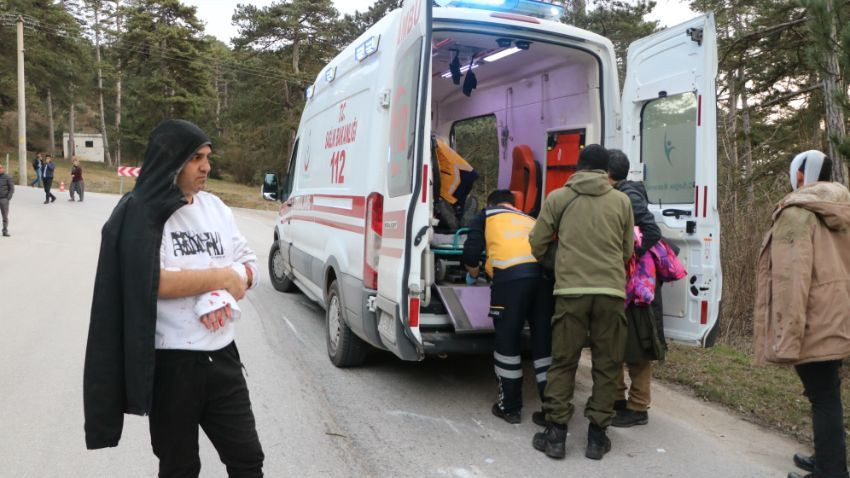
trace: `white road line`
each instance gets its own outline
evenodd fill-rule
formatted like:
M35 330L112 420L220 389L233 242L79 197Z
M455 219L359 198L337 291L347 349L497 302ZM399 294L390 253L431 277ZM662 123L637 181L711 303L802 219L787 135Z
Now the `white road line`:
M289 319L285 316L283 316L283 318L285 322L291 330L292 330L293 334L298 341L303 344L307 344L305 342L296 329Z

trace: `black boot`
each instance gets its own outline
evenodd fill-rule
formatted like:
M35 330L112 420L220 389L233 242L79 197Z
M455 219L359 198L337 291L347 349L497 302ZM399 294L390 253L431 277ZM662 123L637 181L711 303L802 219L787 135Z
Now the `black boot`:
M491 410L494 416L501 418L507 422L511 424L519 424L521 421L521 414L519 410L511 412L509 412L502 410L498 403L494 403Z
M544 431L534 435L533 440L533 447L539 451L544 452L549 458L561 459L565 457L565 443L567 435L567 426L554 423L549 423Z
M624 399L625 400L615 400L614 406L614 410L617 411L626 410L628 401Z
M813 472L815 467L815 455L808 456L800 453L798 453L793 456L793 461L795 466L799 468L808 472Z
M611 425L615 427L626 428L638 425L644 425L648 423L648 412L644 411L636 411L628 409L617 411L616 415L613 420Z
M606 453L610 451L611 447L610 439L607 437L605 429L601 428L594 423L590 423L588 431L588 438L585 456L590 459L601 460Z
M548 426L548 423L545 417L545 413L541 410L542 411L536 411L532 413L532 419L533 423L539 426L544 427Z

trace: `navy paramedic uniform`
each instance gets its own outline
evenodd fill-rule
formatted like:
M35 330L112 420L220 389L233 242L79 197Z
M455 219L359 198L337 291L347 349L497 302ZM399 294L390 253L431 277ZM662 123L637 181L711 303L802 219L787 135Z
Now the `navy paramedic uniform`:
M463 263L471 268L479 265L481 253L486 249L487 257L485 268L487 274L492 280L490 313L495 327L495 371L500 387L498 405L503 412L518 412L522 407L522 368L520 352L520 344L524 323L528 322L531 334L532 353L538 392L542 400L546 383L546 374L551 362L551 321L554 303L552 294L554 281L547 276L532 254L527 236L535 223L534 219L511 207L499 205L490 207L481 212L472 223L464 246Z

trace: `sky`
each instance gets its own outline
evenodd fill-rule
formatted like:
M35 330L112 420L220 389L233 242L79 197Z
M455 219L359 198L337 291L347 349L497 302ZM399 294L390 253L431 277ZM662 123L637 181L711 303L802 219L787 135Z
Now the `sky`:
M229 39L237 35L237 30L231 23L231 18L237 4L253 4L260 7L270 5L274 0L182 0L183 3L198 7L198 17L206 23L206 31L214 35L226 43L229 43ZM656 0L657 5L651 19L659 20L662 26L672 26L688 19L696 15L687 7L687 2L680 0ZM334 0L335 7L342 13L353 13L358 10L365 11L373 4L375 0Z

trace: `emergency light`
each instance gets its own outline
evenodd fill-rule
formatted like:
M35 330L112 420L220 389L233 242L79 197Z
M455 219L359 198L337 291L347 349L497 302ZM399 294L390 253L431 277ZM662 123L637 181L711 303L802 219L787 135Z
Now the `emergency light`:
M559 21L564 14L566 5L566 1L560 0L436 0L437 5L445 7L462 7L496 11L516 13L555 21Z
M361 44L356 47L355 52L355 61L360 62L369 56L377 52L379 45L380 39L380 35L370 37Z

